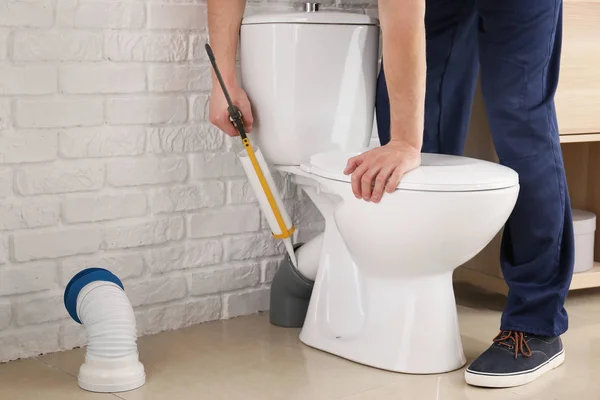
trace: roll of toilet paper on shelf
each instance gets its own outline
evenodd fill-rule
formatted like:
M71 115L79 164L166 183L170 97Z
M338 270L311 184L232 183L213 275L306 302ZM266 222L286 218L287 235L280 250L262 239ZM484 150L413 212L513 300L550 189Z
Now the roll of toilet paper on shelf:
M238 155L242 166L248 178L249 182L258 201L264 216L268 223L271 230L274 235L282 235L283 232L275 215L272 209L268 198L263 188L249 156L246 150L242 150ZM285 226L287 230L292 229L293 225L290 217L285 208L283 201L267 164L259 148L255 148L254 153L257 161L262 171ZM297 267L292 241L291 237L282 239L294 266Z

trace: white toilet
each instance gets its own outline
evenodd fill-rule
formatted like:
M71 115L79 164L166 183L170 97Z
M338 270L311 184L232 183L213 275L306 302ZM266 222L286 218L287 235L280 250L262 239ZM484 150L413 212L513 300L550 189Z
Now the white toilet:
M325 218L325 232L303 246L309 254L298 258L300 272L315 283L300 338L307 345L359 363L391 371L423 374L448 372L462 367L466 362L462 348L452 283L452 271L481 251L504 225L514 207L519 190L518 175L511 169L494 163L463 157L423 154L422 166L406 174L395 192L385 194L378 204L356 199L352 192L350 177L343 174L347 159L366 150L372 133L378 59L379 31L376 19L360 14L319 11L272 15L255 15L244 19L241 31L241 60L242 82L253 106L255 125L250 137L275 168L290 175L312 200ZM315 261L315 268L302 268L302 259Z

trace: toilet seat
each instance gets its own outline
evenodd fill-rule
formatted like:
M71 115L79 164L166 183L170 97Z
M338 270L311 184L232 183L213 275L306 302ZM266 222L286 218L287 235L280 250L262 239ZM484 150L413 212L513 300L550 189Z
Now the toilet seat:
M467 157L426 153L422 153L421 166L405 174L398 185L397 190L452 192L483 191L509 188L519 184L518 174L510 168L491 162ZM336 150L313 155L308 163L300 166L303 171L328 179L344 182L351 182L351 176L343 173L349 159L362 153L358 152L347 152Z

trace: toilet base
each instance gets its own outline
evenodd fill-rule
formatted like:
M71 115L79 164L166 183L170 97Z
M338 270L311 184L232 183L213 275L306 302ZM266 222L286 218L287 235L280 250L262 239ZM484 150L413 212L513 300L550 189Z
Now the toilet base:
M452 283L452 272L440 275L390 279L362 277L364 288L362 302L364 306L362 313L355 309L339 310L327 310L327 304L332 304L332 297L345 295L334 288L339 283L332 279L316 281L312 302L299 338L304 344L358 363L389 371L413 374L434 374L448 372L462 368L466 363L459 331L458 319ZM351 323L342 320L336 327L329 316L334 312L344 311L345 318L352 319Z

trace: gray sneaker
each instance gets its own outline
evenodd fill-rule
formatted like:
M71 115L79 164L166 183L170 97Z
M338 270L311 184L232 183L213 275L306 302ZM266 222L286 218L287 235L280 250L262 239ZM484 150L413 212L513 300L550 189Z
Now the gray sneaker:
M563 346L560 337L547 337L512 331L502 331L494 340L493 344L467 368L465 375L466 383L475 386L497 388L515 387L529 383L535 380L545 373L561 365L564 361L565 356Z

